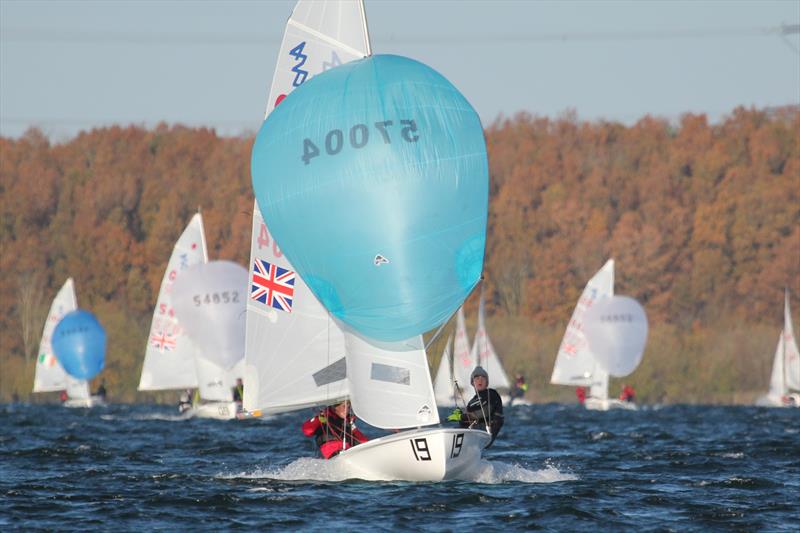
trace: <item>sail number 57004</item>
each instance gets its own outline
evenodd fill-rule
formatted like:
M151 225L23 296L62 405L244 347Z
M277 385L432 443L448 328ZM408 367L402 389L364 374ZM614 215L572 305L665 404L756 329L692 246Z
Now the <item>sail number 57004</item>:
M357 149L363 148L370 142L371 136L370 132L373 132L372 138L376 143L379 138L386 144L392 144L393 140L401 139L406 142L411 143L418 142L419 136L416 121L411 119L403 119L396 125L392 119L374 123L372 128L363 123L353 125L347 133L341 129L332 129L325 135L323 144L324 152L332 156L341 153L347 141L350 148ZM313 159L322 155L322 150L311 138L304 138L303 143L303 154L301 158L305 165L310 164Z

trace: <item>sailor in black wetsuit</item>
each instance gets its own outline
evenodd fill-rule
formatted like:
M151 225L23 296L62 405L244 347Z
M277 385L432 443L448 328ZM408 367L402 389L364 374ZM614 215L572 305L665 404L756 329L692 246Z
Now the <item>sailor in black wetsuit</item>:
M467 404L464 414L457 408L447 420L458 421L461 427L475 429L488 429L492 435L491 446L503 425L504 420L502 400L496 390L488 388L488 373L478 365L471 374L471 383L477 393Z

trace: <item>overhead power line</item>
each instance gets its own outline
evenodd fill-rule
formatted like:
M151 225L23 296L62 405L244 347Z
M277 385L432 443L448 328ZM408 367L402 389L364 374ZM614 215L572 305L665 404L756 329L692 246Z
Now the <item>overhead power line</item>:
M776 35L785 36L800 33L800 24L783 24L778 26L733 28L690 28L667 30L641 30L598 32L575 32L553 33L446 35L398 36L391 33L376 41L409 44L500 44L513 42L524 43L599 41L627 41L751 37ZM101 44L174 45L248 45L269 43L276 44L281 41L281 35L203 32L142 32L95 30L78 30L31 28L8 28L0 30L0 41L9 43L74 44Z

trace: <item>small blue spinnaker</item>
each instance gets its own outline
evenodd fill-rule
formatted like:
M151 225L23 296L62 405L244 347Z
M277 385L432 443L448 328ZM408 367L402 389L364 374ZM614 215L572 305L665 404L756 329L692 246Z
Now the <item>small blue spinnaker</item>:
M97 375L103 368L106 348L106 335L104 329L93 314L84 310L78 309L65 315L58 323L53 333L52 342L53 351L60 364L68 374L77 379L90 379Z

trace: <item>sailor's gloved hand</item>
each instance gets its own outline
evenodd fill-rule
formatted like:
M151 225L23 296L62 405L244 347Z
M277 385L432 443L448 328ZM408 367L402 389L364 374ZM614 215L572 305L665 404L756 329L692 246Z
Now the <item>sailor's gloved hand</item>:
M461 421L462 413L460 409L456 408L447 418L448 421L459 422Z
M323 424L327 423L327 419L325 415L323 414L321 414L317 417L320 423Z

